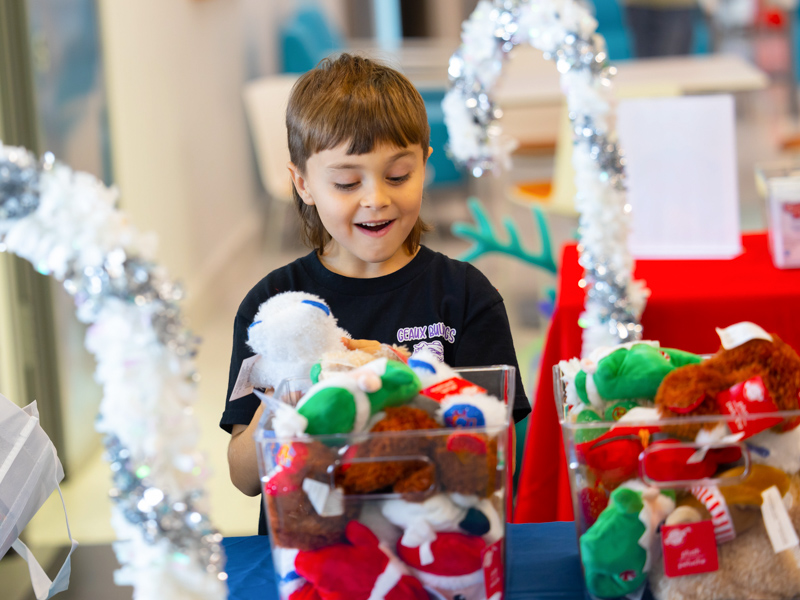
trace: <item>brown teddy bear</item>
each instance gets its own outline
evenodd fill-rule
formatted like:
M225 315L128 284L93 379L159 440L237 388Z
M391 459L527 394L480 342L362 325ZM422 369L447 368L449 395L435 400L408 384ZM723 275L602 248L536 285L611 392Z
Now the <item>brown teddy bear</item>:
M424 410L409 406L386 409L386 416L371 429L370 433L388 433L388 435L371 438L356 446L351 455L354 461L348 464L346 455L344 468L337 469L336 482L348 494L365 494L383 491L403 494L408 500L419 502L438 491L454 492L486 498L502 485L497 467L497 439L484 433L474 433L466 429L454 431L443 427ZM432 461L422 460L395 461L375 459L404 456L417 456L430 457ZM430 434L393 435L389 432L430 430Z
M434 454L443 491L487 498L503 485L501 473L497 468L498 460L497 437L481 433L473 433L466 429L453 432L449 436L437 439Z
M386 409L386 416L371 428L370 433L388 433L384 435L372 437L355 446L350 458L354 461L348 464L346 455L344 465L337 470L336 481L348 494L366 494L384 490L404 494L422 495L418 500L423 500L426 493L433 493L436 480L435 468L433 462L420 460L385 460L391 457L416 456L431 456L435 436L414 434L393 436L390 432L429 430L437 430L441 428L438 422L421 409L407 406Z
M276 466L269 474L264 484L264 496L271 533L274 541L278 546L303 550L313 550L345 541L345 529L349 521L358 517L361 506L357 503L341 501L322 505L312 503L313 487L330 489L329 466L335 463L337 456L336 451L317 441L274 444Z
M770 408L782 411L797 410L799 404L798 393L800 389L800 356L776 335L772 334L772 341L761 339L752 339L731 349L720 349L714 356L699 364L683 366L671 372L663 380L654 399L661 418L677 418L689 416L704 416L721 414L717 396L739 384L760 376L772 404ZM664 428L676 435L693 440L701 429L712 430L718 423L710 420L707 424L688 423L679 427ZM774 427L774 431L786 431L797 426L800 422L796 419L783 419Z

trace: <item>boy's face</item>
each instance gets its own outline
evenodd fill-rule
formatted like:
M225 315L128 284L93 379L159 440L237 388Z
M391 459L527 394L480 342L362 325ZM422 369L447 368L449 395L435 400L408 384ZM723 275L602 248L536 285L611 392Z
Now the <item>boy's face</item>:
M421 207L425 163L421 145L411 145L403 148L390 145L378 145L371 152L360 155L347 155L348 142L335 148L313 154L307 161L305 175L293 165L289 166L295 186L304 203L315 206L323 225L333 239L325 251L323 261L327 267L341 274L352 277L375 277L396 271L411 260L404 246L404 242L417 221Z

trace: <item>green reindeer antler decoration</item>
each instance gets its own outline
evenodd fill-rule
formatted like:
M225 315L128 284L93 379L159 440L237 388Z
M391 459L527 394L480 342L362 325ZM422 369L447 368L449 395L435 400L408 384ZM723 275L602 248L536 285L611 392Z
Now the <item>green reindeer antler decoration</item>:
M538 207L533 206L532 210L537 222L542 243L542 250L537 254L529 252L522 247L516 227L510 217L504 217L503 221L508 237L508 241L504 243L497 236L482 204L477 198L471 196L468 200L468 207L475 221L476 225L465 223L456 223L452 225L452 231L455 236L472 241L473 245L467 253L459 259L466 261L472 261L485 254L492 252L497 252L515 257L553 274L557 273L557 268L552 253L549 229L543 213Z

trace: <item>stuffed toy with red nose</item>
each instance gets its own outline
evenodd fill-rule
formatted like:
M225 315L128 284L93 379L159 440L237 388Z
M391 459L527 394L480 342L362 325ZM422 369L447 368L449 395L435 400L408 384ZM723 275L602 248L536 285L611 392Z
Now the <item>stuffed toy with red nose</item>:
M676 369L664 378L655 399L661 418L674 418L725 415L738 418L720 426L720 420L711 418L702 423L689 421L685 424L670 426L669 431L683 438L701 441L714 441L730 434L738 434L740 439L745 439L769 428L778 433L794 429L800 422L797 417L787 418L772 413L797 410L800 406L800 355L776 335L768 333L753 323L743 322L718 331L723 345L715 355L699 364L686 366ZM704 438L698 436L705 429Z

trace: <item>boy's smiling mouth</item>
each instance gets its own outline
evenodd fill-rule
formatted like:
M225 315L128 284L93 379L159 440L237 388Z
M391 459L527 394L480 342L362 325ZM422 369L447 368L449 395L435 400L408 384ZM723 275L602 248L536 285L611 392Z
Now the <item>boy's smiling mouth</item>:
M384 230L392 224L395 220L383 220L381 221L371 221L359 223L356 223L356 226L365 231L371 233L376 233Z

